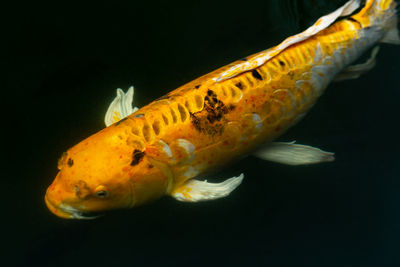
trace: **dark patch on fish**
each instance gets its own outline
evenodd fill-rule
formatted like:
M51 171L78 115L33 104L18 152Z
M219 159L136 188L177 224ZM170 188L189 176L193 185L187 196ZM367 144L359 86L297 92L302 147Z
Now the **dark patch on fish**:
M283 61L279 60L279 64L282 66L285 66L285 63Z
M208 135L213 136L217 134L222 134L224 128L223 124L219 123L210 124L208 116L204 120L204 113L202 112L197 112L195 113L191 113L190 116L192 124L196 130L200 132Z
M82 180L79 180L77 184L74 185L74 188L76 196L81 199L85 198L86 196L90 194L90 188L88 187L86 182Z
M72 167L74 163L73 159L71 158L69 158L67 162L67 165L70 167Z
M194 113L190 113L191 122L196 130L203 133L213 136L217 134L222 134L224 127L224 123L220 121L223 120L225 114L229 113L229 111L233 109L228 108L221 100L219 100L217 95L213 90L208 90L207 94L204 98L204 106L203 110Z
M242 90L243 88L243 86L241 82L239 82L235 84L235 86Z
M196 85L195 88L195 89L199 89L200 85Z
M263 80L263 78L262 77L256 69L255 69L251 71L253 77L259 80Z
M134 166L138 164L142 159L145 155L145 152L143 152L137 149L135 149L132 155L132 160L130 164L132 166Z
M190 116L192 124L197 131L202 132L201 120L193 113L190 113ZM199 113L201 112L197 112L195 113Z

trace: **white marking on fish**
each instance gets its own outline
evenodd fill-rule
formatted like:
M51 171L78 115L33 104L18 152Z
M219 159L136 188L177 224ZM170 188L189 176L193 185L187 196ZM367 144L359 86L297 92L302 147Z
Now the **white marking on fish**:
M163 153L164 152L166 153L168 157L172 158L173 156L172 152L169 145L162 140L159 140L159 142L162 146Z
M72 218L79 219L93 219L99 216L87 216L83 215L83 212L67 204L63 203L61 203L59 207L63 212L71 214Z
M321 94L323 89L326 87L328 80L327 74L328 74L327 70L328 68L326 66L322 65L317 65L319 66L314 66L311 70L311 77L310 81L312 84L314 89L317 93L319 95Z
M189 179L193 178L199 174L199 171L194 168L195 167L189 166L185 172L183 174L184 177L188 179Z
M252 115L252 119L255 124L256 122L256 128L259 132L261 130L263 125L262 122L260 115L256 113L253 113Z
M291 112L285 115L290 116L296 111L297 106L296 99L292 92L290 90L286 89L277 89L279 90L275 90L273 94L276 95L274 94L279 94L281 92L285 92L291 99L292 104L292 108L289 111Z
M314 59L313 57L313 62L316 63L317 63L323 60L323 56L322 49L321 45L318 43L316 47L315 54Z
M195 151L195 147L192 143L185 139L177 139L176 141L178 145L179 146L183 148L187 153L187 154L191 155Z
M310 82L311 81L303 80L300 80L296 81L296 87L300 90L304 92L303 90L304 86L304 84L309 84ZM305 95L301 100L301 105L309 101L312 96L313 95ZM306 76L306 72L305 75L302 76ZM309 74L308 72L307 75Z

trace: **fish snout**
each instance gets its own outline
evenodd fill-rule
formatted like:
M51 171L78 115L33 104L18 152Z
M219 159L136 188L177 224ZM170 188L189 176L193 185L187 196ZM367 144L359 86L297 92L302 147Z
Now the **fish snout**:
M48 193L46 193L45 197L45 201L46 205L51 212L55 215L62 218L66 219L70 219L73 218L73 214L68 212L61 208L61 202L57 203L57 204L51 200Z
M45 197L45 201L46 205L51 212L55 215L61 218L68 219L91 219L96 218L100 216L100 214L97 214L85 212L78 209L72 205L71 205L67 203L63 200L56 196L51 192L48 190L52 190L49 188L46 193Z
M63 209L63 204L65 197L65 193L67 192L61 188L61 184L57 182L58 180L58 174L56 178L53 182L48 188L45 195L45 201L46 205L51 212L57 216L63 218L73 218L73 214L67 210Z
M66 190L62 190L63 186L54 181L52 185L50 185L46 192L45 197L45 201L46 205L51 212L55 215L62 218L67 219L90 219L97 218L100 214L92 212L88 212L81 210L81 199L77 195L78 192L74 191L70 192Z

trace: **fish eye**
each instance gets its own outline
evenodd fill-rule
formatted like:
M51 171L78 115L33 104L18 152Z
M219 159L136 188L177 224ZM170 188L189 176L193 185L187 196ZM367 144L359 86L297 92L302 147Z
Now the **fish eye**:
M104 198L108 196L108 192L104 190L100 190L96 192L95 191L95 195L100 198Z

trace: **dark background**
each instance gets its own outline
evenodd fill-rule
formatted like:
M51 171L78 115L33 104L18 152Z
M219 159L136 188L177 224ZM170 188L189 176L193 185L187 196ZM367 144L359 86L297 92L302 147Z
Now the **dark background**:
M55 177L57 161L62 152L81 140L103 128L103 118L108 105L115 96L115 89L135 86L135 103L141 106L185 83L234 60L277 44L286 37L306 28L317 18L338 7L346 1L310 0L265 0L261 1L192 1L180 2L166 1L134 2L99 1L94 5L68 2L38 3L17 3L4 11L2 60L3 126L5 153L2 194L3 254L0 261L2 266L24 265L37 266L253 266L400 266L399 249L400 228L399 133L398 120L400 91L399 80L400 58L399 47L382 45L376 69L356 80L332 84L305 119L279 139L316 146L336 153L336 162L309 166L293 167L267 162L250 157L220 172L215 176L225 179L244 171L246 180L228 197L217 201L193 204L181 203L166 197L150 205L130 210L113 212L97 220L75 221L59 219L48 211L43 200L45 190Z

